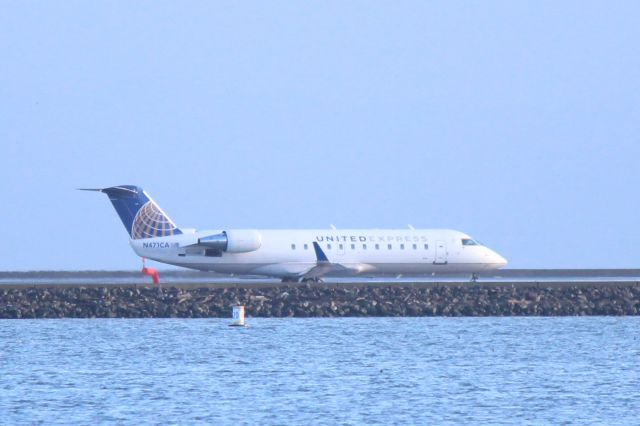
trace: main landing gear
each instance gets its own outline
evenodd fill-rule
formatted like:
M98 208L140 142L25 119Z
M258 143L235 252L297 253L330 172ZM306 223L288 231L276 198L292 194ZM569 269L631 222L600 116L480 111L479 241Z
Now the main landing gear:
M472 273L471 278L471 282L475 282L474 283L478 281L479 277L478 273Z

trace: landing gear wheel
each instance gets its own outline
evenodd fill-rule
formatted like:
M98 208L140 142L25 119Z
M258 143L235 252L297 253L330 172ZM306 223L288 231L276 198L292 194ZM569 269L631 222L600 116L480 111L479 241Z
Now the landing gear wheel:
M303 278L301 282L303 283L310 284L312 283L319 284L324 282L321 278L315 277L306 277L308 278Z
M296 277L285 277L280 281L283 283L298 283L298 278Z
M471 278L471 282L475 282L474 283L478 281L479 277L477 273L472 273Z

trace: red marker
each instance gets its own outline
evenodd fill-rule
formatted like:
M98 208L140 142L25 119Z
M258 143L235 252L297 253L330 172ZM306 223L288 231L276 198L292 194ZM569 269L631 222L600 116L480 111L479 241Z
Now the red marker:
M145 261L143 258L143 263L142 274L145 275L152 277L153 283L154 285L158 285L160 283L158 271L154 268L146 267L145 265Z

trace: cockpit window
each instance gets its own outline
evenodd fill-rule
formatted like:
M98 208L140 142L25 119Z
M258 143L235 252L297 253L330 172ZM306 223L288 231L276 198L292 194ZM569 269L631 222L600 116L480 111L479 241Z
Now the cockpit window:
M462 245L465 246L473 246L480 245L478 242L472 239L468 238L464 239L462 239Z

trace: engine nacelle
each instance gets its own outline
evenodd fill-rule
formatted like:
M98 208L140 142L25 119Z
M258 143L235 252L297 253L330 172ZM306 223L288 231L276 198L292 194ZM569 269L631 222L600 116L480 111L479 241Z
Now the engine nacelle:
M198 245L200 245L220 252L237 253L243 253L258 250L261 246L261 236L256 230L232 230L228 231L223 231L222 233L203 237L198 239Z
M240 253L258 250L261 246L262 241L260 233L254 230L232 230L230 231L225 231L228 238L227 252L234 253Z

